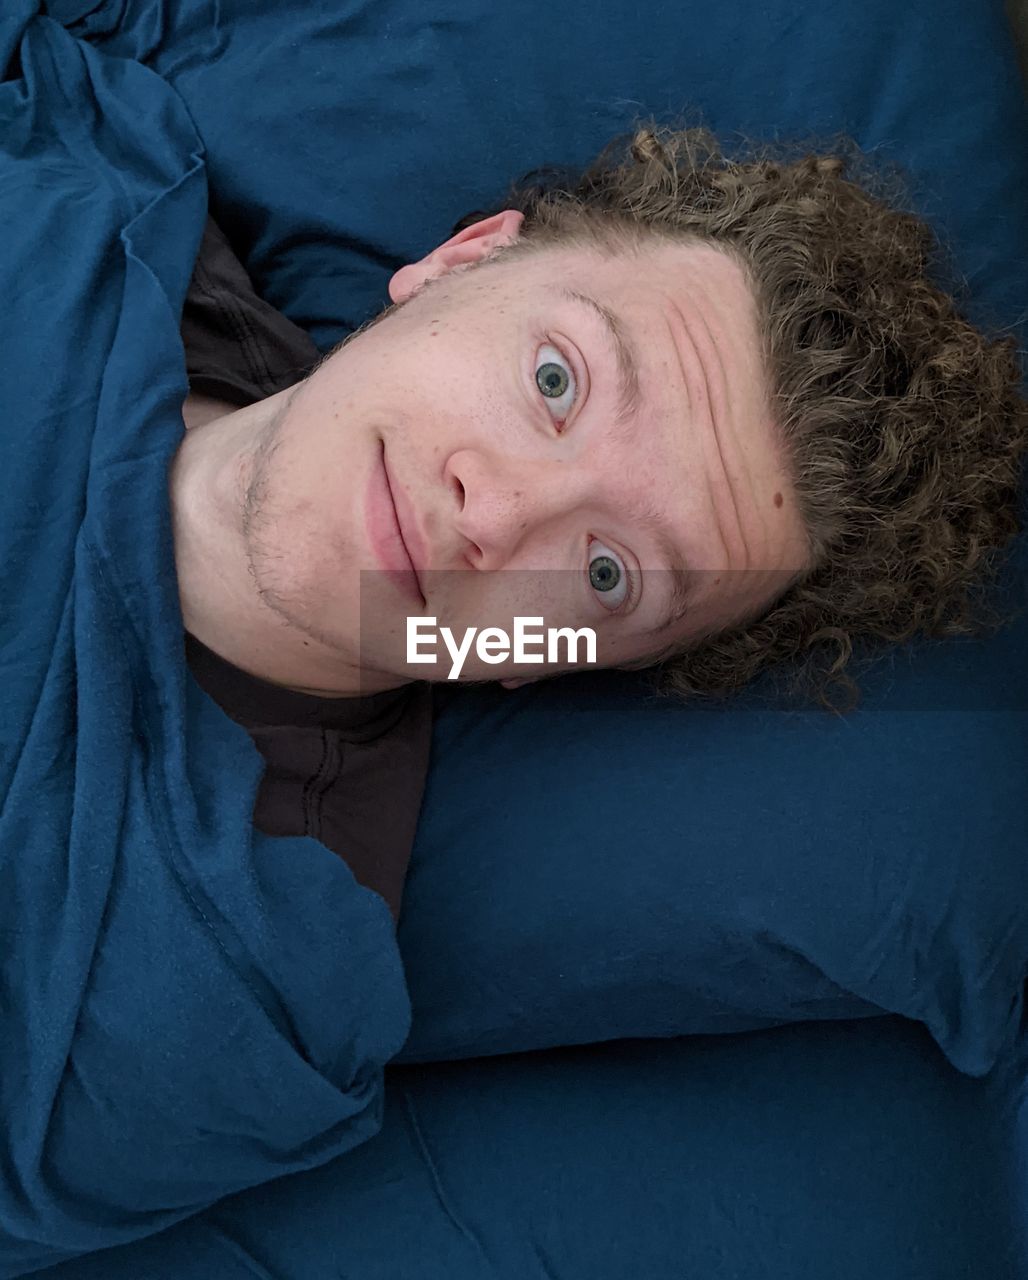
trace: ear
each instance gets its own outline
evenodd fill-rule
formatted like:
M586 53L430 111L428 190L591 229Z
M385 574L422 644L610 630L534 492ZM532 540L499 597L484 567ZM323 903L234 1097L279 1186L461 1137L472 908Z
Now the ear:
M398 270L391 278L388 289L391 300L395 303L404 302L419 288L430 279L441 276L455 267L480 260L499 245L509 243L517 239L525 215L513 210L504 210L496 215L472 224L432 251L418 262L406 265Z

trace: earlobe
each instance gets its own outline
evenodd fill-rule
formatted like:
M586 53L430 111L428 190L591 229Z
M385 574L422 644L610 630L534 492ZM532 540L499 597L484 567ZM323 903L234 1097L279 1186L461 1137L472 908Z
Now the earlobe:
M400 303L406 301L424 281L428 277L419 277L419 268L423 265L424 259L422 263L408 264L400 268L391 278L388 285L388 292L392 303Z

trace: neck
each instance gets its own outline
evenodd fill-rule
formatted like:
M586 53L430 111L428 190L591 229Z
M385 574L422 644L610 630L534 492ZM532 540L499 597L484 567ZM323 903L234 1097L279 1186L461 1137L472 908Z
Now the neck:
M369 673L353 661L289 625L263 602L250 572L243 530L244 501L258 447L276 429L290 392L286 391L250 406L213 416L209 403L204 414L186 416L192 422L168 470L176 574L184 628L229 663L258 678L297 692L329 697L368 695L404 683L383 673Z

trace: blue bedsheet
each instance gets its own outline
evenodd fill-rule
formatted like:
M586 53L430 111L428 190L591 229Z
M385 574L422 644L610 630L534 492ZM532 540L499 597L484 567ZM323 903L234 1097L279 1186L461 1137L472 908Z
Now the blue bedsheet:
M888 1018L849 1023L806 1023L760 1033L611 1044L430 1066L388 1068L383 1132L325 1167L237 1195L160 1236L49 1270L39 1280L557 1280L1020 1280L1028 1273L1028 1226L1018 1211L1017 1151L1010 1121L1017 1088L1008 1071L973 1080L952 1069L922 1029L907 1020Z
M186 385L176 325L208 206L203 148L182 102L163 80L141 65L98 53L20 1L0 21L0 448L0 939L0 1277L11 1277L76 1254L155 1231L238 1189L328 1160L377 1132L382 1119L382 1067L406 1039L411 1014L390 916L382 899L357 885L343 862L313 840L274 841L253 832L249 820L261 763L252 742L185 678L164 476L182 430L180 408Z

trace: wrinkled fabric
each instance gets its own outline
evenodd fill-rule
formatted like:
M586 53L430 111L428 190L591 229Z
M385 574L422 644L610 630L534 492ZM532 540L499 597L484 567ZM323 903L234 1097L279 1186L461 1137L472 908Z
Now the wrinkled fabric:
M1028 1241L1014 1117L1019 1088L1008 1070L974 1081L953 1071L921 1028L901 1018L880 1018L869 1022L807 1023L751 1034L635 1041L419 1067L388 1066L384 1128L374 1139L320 1169L233 1197L154 1238L55 1268L38 1280L452 1280L893 1280L1023 1280L1028 1271Z
M0 1114L0 1277L12 1277L77 1254L144 1236L244 1187L328 1160L379 1131L383 1067L408 1034L409 1004L389 910L379 895L358 885L344 863L312 838L270 838L252 829L251 814L262 763L252 740L200 688L186 670L167 499L167 470L183 428L179 409L187 388L178 321L208 208L203 145L177 93L145 66L99 52L29 5L21 3L0 18L0 439Z
M180 326L190 392L205 395L242 408L287 389L312 372L322 354L307 334L258 295L225 235L212 218L208 217L184 303Z

